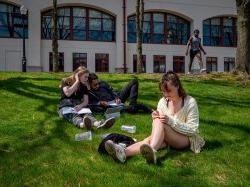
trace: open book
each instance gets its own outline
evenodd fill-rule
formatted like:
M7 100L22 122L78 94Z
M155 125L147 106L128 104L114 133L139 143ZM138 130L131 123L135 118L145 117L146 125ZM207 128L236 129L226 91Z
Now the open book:
M62 110L62 114L67 114L71 113L84 114L92 113L90 109L88 108L82 108L81 110L77 111L73 108L71 107L63 107Z

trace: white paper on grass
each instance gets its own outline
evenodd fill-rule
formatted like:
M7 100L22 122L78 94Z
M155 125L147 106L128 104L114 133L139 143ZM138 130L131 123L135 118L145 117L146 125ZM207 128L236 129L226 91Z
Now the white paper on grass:
M64 107L62 110L62 114L76 113L77 114L85 114L92 113L90 109L88 108L82 108L81 110L77 111L73 108L71 107Z
M113 101L109 101L108 104L108 105L113 107L120 106L124 106L124 104L123 103L117 104L114 99Z

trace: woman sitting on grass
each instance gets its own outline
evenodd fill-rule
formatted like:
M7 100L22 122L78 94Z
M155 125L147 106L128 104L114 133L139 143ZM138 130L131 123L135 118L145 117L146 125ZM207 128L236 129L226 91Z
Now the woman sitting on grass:
M76 127L83 128L91 129L93 126L97 128L105 127L109 128L110 127L114 124L115 120L116 119L111 118L105 121L97 121L95 117L93 115L89 114L84 114L70 113L66 112L69 108L70 107L74 108L76 112L83 108L87 107L88 103L88 90L87 88L89 72L85 67L81 66L74 71L72 75L66 78L62 79L60 86L61 90L61 97L59 105L59 115L75 125Z
M156 151L169 146L178 149L184 149L190 147L190 149L196 153L199 153L205 142L198 134L199 118L199 114L197 104L194 98L186 94L185 90L184 90L177 74L171 71L170 71L163 75L159 84L160 89L163 93L163 96L158 103L157 110L152 112L152 118L153 122L151 135L142 141L136 143L131 145L126 148L119 144L115 144L113 141L109 140L105 143L105 148L109 155L110 155L117 161L123 163L125 162L127 157L133 156L141 153L148 163L157 164Z

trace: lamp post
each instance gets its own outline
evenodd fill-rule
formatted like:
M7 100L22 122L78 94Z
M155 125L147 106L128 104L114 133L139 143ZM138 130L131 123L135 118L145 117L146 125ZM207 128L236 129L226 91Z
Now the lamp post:
M24 19L27 14L27 8L23 7L25 6L23 4L20 8L20 12L22 17L23 33L23 50L22 65L22 72L26 72L26 63L27 63L25 51L25 26Z

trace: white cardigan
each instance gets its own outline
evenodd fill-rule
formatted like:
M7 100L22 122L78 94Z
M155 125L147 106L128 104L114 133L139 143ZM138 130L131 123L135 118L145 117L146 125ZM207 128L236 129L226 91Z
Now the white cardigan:
M167 116L169 120L168 120L167 124L171 126L175 131L185 135L189 137L190 143L190 149L196 153L199 153L202 147L204 146L205 142L199 135L198 126L199 128L199 113L197 104L194 98L190 96L186 96L184 100L184 105L178 112L174 114L170 114L170 112L167 106L167 102L165 98L161 98L159 102L158 103L157 110L162 114Z

